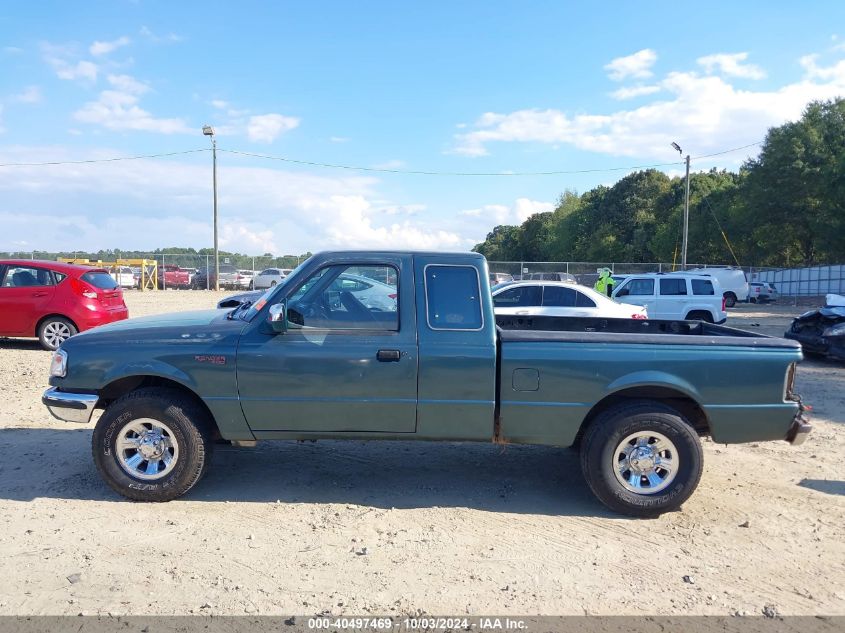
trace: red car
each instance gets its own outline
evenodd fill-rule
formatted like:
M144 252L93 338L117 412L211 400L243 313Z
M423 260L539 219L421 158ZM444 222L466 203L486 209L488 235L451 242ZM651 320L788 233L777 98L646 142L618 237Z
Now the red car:
M128 310L124 302L122 290L106 270L79 265L37 260L0 260L0 336L23 337L37 337L44 349L56 350L63 341L77 333L103 324L128 318Z

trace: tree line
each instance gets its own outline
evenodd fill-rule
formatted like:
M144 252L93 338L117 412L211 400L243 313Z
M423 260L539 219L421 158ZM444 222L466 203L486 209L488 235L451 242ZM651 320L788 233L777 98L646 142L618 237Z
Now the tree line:
M737 173L723 169L690 174L688 262L711 264L726 263L754 266L790 267L845 261L845 99L840 98L830 101L809 103L800 120L769 129L758 157L745 161ZM567 189L560 197L554 211L532 215L520 226L497 225L473 250L497 261L680 262L685 186L685 177L670 177L658 170L648 169L625 176L611 187L599 186L582 194Z

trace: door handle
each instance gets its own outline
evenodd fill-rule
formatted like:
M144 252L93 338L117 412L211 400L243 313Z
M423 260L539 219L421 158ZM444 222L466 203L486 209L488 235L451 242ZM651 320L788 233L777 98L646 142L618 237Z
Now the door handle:
M377 353L377 360L380 362L399 362L401 354L399 350L379 350Z
M33 298L34 297L42 297L47 295L49 293L43 292L36 292L32 293Z
M528 315L530 311L526 310L522 310L520 311L516 311L516 315Z

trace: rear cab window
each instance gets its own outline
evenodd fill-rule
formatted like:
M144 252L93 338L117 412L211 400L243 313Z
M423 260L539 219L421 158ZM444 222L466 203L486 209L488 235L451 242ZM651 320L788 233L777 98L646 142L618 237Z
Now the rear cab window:
M426 315L429 328L435 330L480 330L484 327L481 304L481 287L477 269L473 266L429 264L425 268Z

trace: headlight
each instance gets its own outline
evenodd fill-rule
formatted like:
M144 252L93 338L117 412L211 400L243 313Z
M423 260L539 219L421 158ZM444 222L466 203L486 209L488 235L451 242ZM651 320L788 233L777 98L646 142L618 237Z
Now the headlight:
M67 357L67 353L63 350L54 351L51 358L50 373L50 377L66 377Z
M828 328L824 330L822 336L827 337L832 337L845 336L845 322L843 322Z

